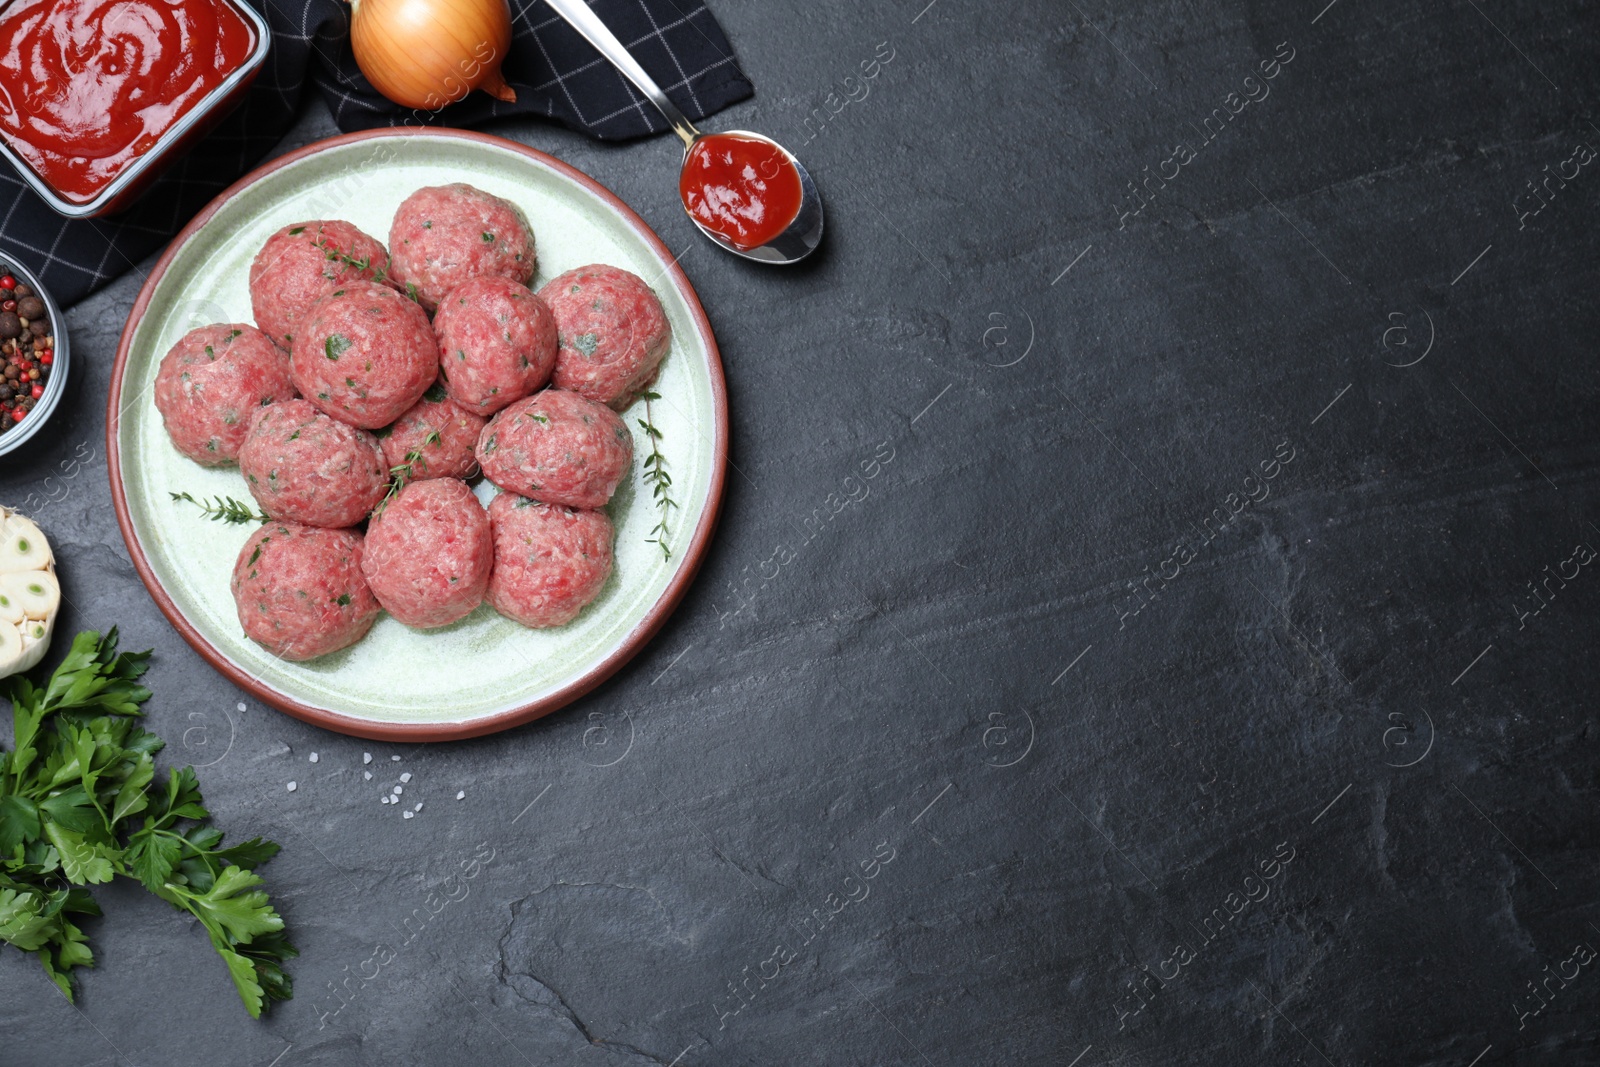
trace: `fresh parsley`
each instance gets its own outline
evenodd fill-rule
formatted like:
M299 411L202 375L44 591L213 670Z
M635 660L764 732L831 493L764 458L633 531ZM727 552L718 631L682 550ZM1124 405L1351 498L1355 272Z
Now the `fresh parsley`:
M18 675L0 684L0 690L13 704L12 751L0 751L0 941L37 956L51 980L72 999L72 968L93 966L94 956L73 916L101 914L87 886L126 876L201 922L252 1017L259 1017L265 1002L292 997L292 982L280 965L296 955L254 869L277 854L279 845L257 838L223 848L223 832L210 826L193 767L171 768L165 782L157 782L154 758L164 741L140 727L141 706L152 694L138 683L151 653L118 653L116 629L103 636L93 631L78 634L61 665L42 688Z

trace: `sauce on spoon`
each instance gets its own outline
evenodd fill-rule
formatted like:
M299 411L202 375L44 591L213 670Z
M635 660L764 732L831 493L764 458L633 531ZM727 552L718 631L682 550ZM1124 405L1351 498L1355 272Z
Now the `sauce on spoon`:
M739 249L760 248L782 234L799 213L803 198L799 175L782 150L771 142L730 134L715 134L698 137L690 149L680 175L680 195L687 210L699 223Z

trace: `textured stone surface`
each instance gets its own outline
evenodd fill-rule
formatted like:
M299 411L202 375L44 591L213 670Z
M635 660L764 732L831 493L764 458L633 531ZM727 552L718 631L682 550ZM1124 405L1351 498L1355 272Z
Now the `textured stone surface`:
M1597 947L1595 629L1600 577L1584 566L1536 616L1530 588L1600 536L1596 503L1596 166L1587 165L1534 217L1526 183L1591 143L1597 57L1591 4L1256 4L771 4L725 0L716 8L760 94L723 118L790 142L827 195L829 238L815 261L786 272L741 263L700 240L674 201L674 145L599 146L532 122L497 128L597 175L679 249L719 334L730 384L735 464L720 532L698 584L656 642L613 681L561 714L495 738L409 748L338 738L241 699L164 624L132 571L109 507L100 408L115 342L146 265L69 314L76 359L71 399L47 435L0 469L0 498L38 514L63 558L67 630L120 623L129 647L155 647L151 723L196 765L222 827L284 842L265 874L299 945L295 999L251 1023L199 930L136 890L110 888L75 1009L18 953L0 952L0 1062L7 1064L1184 1064L1410 1064L1598 1063L1594 963L1535 1002L1529 989L1584 941ZM1203 121L1287 40L1294 58L1207 144ZM1125 223L1127 184L1159 172L1181 139L1195 156ZM377 799L402 770L424 812L408 822ZM858 96L809 138L830 91ZM284 148L332 131L313 110ZM74 478L42 476L73 456L93 456ZM893 50L866 87L842 79Z

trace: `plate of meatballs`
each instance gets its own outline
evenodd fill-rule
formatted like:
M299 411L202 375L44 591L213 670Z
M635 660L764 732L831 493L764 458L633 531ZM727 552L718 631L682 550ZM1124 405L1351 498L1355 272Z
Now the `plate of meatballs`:
M334 137L273 160L220 195L173 242L141 289L119 347L109 395L107 440L114 505L134 565L166 617L211 664L261 701L302 719L360 737L424 741L481 735L558 710L606 679L651 640L691 583L714 528L726 471L727 413L720 357L699 300L671 253L634 212L593 179L544 154L504 139L459 131L384 130Z

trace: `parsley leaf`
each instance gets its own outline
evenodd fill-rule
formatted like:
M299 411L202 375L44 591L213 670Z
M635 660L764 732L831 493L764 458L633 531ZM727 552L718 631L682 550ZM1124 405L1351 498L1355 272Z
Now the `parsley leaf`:
M72 882L77 884L110 882L115 872L104 846L91 842L57 822L46 822L43 827L45 836L56 848L60 857L63 874Z

